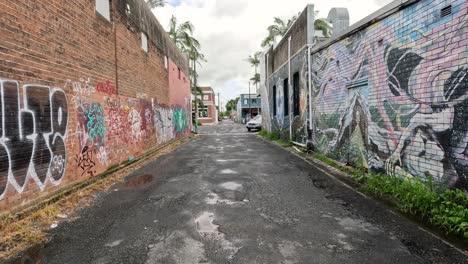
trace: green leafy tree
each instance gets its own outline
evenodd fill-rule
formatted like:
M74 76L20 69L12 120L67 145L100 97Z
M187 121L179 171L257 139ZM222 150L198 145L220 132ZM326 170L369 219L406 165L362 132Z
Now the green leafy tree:
M237 105L240 98L238 97L237 97L234 99L229 100L226 104L226 112L231 113L234 109L234 111L237 110Z

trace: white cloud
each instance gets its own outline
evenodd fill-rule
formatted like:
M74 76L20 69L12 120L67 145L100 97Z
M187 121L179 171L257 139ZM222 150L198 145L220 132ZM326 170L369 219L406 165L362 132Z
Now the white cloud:
M302 0L279 1L275 0L182 0L177 7L168 6L154 10L155 15L163 26L167 28L170 17L175 14L179 22L190 20L196 27L195 36L201 43L203 52L206 56L208 61L199 70L199 86L212 86L216 92L220 92L222 101L226 101L241 93L248 93L248 80L253 76L254 71L246 61L247 57L257 51L261 50L260 43L267 33L266 28L273 22L273 17L278 16L284 18L288 18L303 10L309 2ZM347 7L350 14L351 23L355 23L378 9L391 2L391 0L381 0L367 1L364 6L362 0L329 0L325 1L316 1L315 10L320 10L319 17L326 17L331 7Z

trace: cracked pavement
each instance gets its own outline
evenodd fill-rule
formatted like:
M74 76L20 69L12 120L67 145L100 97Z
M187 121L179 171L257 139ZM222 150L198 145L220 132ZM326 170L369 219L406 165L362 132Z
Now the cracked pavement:
M41 252L42 263L286 263L467 263L466 256L423 231L414 223L390 211L385 205L364 197L336 182L314 167L276 145L264 141L253 133L248 133L243 126L224 121L219 126L201 127L201 135L170 153L158 158L127 176L127 183L116 184L106 192L100 193L91 206L76 213L77 220L62 223L51 232L51 239Z

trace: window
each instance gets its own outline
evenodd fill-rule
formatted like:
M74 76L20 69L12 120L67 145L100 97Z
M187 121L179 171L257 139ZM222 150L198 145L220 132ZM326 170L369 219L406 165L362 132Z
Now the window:
M178 69L178 78L180 81L181 77L181 71L179 67Z
M257 105L257 99L253 99L252 98L251 103L255 105L256 103Z
M110 4L109 0L96 0L96 6L95 8L97 12L107 20L110 21Z
M289 82L288 78L286 78L283 83L283 89L284 101L283 99L284 105L284 116L290 115L289 114L289 89L288 82Z
M203 95L203 99L204 101L208 101L209 99L209 95Z
M300 115L300 91L299 87L300 81L300 77L298 72L296 72L293 76L293 110L294 116L296 116Z
M202 106L204 107L199 107L199 117L202 118L207 118L208 116L208 107L206 106Z
M167 56L164 56L164 66L167 71L168 68L168 60Z
M141 35L141 41L142 49L146 52L148 52L148 38L146 34L142 32Z
M273 86L272 98L273 106L273 116L276 116L277 114L277 102L276 98L277 100L276 95L277 91L276 90L276 86Z
M248 105L248 100L246 99L244 99L244 105Z

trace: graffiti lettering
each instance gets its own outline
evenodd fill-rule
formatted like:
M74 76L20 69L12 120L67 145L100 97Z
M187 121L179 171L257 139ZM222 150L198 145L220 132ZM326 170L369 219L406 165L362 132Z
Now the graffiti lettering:
M77 163L78 169L79 167L82 171L81 176L87 175L91 177L92 177L96 174L96 170L95 165L96 167L96 163L94 160L94 151L86 145L82 150L79 155L76 155L75 160Z
M65 141L68 123L68 103L65 93L60 89L34 85L24 85L23 107L21 107L18 81L0 80L1 91L0 110L0 161L2 165L0 169L0 198L2 198L9 182L19 193L24 190L28 177L32 178L43 191L48 180L55 185L59 184L64 174L64 169L66 165L66 150Z
M99 92L104 93L110 95L116 94L116 89L111 83L108 79L105 83L101 83L101 82L97 84L96 90Z

